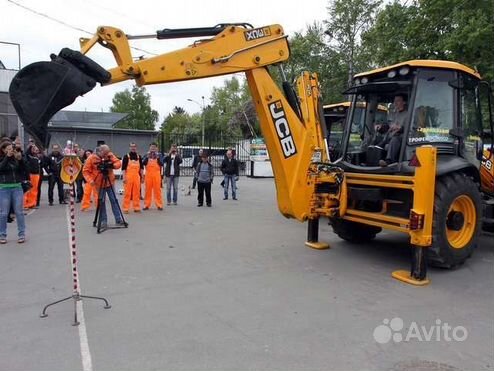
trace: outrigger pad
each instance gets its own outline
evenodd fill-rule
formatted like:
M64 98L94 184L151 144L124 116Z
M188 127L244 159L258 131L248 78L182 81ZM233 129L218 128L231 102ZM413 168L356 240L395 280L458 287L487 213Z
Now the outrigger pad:
M111 78L110 73L89 58L79 52L64 48L57 56L51 55L52 62L36 62L25 67L18 72L11 83L9 90L10 98L17 113L25 129L34 140L39 147L44 148L48 146L50 137L47 128L48 122L55 113L74 102L77 97L91 91L98 81L102 84L109 82Z

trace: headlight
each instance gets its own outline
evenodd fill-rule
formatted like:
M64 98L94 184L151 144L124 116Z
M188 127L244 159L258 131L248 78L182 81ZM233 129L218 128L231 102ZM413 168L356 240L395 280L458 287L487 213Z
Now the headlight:
M356 78L354 81L355 85L360 85L360 81L361 82L359 78Z
M362 85L363 84L367 84L369 80L367 77L363 77L361 80Z
M392 70L388 72L387 75L388 78L394 78L396 75L396 70Z
M401 68L400 67L399 74L402 76L406 75L410 72L410 68L407 66L405 66Z

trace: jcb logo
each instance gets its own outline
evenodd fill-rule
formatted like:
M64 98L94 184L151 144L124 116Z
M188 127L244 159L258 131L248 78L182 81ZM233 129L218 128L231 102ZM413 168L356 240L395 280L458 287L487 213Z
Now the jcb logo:
M246 41L250 41L269 36L271 35L271 32L269 27L265 27L263 28L259 28L245 31L244 34Z
M289 158L297 153L296 147L293 138L291 134L290 129L281 101L276 101L276 102L269 104L269 110L275 126L276 130L280 143L285 158Z
M482 165L488 170L490 171L492 168L492 163L489 159L488 161L484 156L483 162L482 160Z

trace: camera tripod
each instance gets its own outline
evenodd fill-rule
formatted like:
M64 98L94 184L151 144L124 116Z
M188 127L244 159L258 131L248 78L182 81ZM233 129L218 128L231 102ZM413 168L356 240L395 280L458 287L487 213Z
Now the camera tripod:
M98 234L105 231L109 229L113 229L128 228L128 224L125 219L117 199L116 194L109 178L109 174L107 170L102 170L102 179L99 190L98 195L98 203L95 214L95 217L93 221L93 226L97 228L97 232ZM113 197L116 202L116 209L110 202L112 210L116 219L119 214L122 221L112 226L110 226L106 223L103 224L101 219L102 205L104 205L105 199L105 194L107 188L110 196L108 197ZM103 187L103 185L109 185L109 187Z

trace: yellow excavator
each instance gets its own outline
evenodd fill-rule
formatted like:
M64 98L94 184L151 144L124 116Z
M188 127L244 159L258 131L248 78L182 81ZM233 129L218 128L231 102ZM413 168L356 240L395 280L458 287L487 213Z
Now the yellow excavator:
M355 96L343 134L342 149L339 158L330 160L326 141L327 135L317 75L305 72L297 80L294 87L285 80L280 89L271 76L267 66L279 66L283 77L281 64L289 58L290 50L284 29L278 24L255 28L248 24L220 24L213 27L185 29L163 29L153 35L131 36L116 28L101 26L91 39L80 39L80 52L64 48L48 62L37 62L23 68L13 80L10 89L11 100L26 130L40 146L46 146L49 140L46 127L52 115L92 89L98 83L106 85L132 79L139 85L166 83L244 72L246 76L271 160L276 186L279 211L286 217L308 222L307 246L318 249L328 248L328 244L319 241L319 217L328 217L336 233L344 239L355 241L369 241L384 227L409 234L413 252L411 270L393 272L393 277L412 284L421 285L428 283L426 272L427 255L431 250L433 260L451 266L462 263L471 253L478 239L483 199L486 212L493 212L488 193L493 194L492 165L481 187L480 164L492 164L492 147L485 151L486 157L482 161L482 144L492 132L492 114L486 131L479 126L480 110L490 106L479 93L484 84L476 72L455 62L411 61L356 76L355 85L346 93ZM392 109L392 97L398 93L407 95L408 114L405 120L399 159L385 167L375 166L366 158L375 131L375 121L379 105ZM147 37L163 39L196 37L196 41L186 48L145 59L133 60L128 41ZM112 52L117 65L107 71L86 55L97 43ZM444 90L451 98L446 104L442 95L429 102L430 91L438 92ZM353 122L358 106L365 107L363 119ZM415 122L415 113L423 106L420 118ZM381 152L373 148L374 157Z

